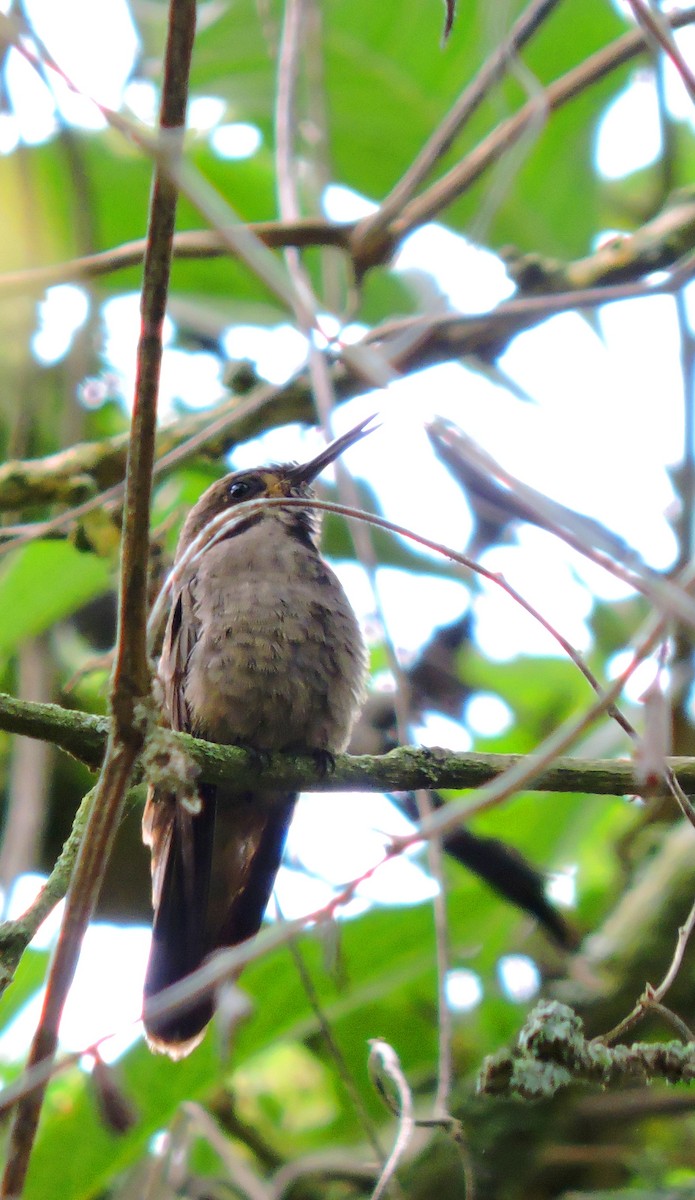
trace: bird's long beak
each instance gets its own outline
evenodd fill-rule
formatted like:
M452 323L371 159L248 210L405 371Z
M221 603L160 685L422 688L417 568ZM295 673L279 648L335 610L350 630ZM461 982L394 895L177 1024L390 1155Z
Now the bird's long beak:
M293 484L304 483L310 483L317 478L324 468L333 462L348 448L375 430L379 426L371 423L376 419L373 413L346 433L335 439L316 456L308 462L291 468L287 475Z

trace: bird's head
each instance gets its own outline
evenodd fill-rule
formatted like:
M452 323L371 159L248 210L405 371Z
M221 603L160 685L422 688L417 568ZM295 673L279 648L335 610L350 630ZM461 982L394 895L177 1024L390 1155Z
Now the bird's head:
M312 498L314 494L312 484L325 468L339 457L344 451L375 429L371 416L332 442L308 462L300 464L293 463L277 464L232 473L217 481L208 488L190 512L183 528L179 544L178 555L198 535L213 518L246 502L268 498ZM288 531L302 538L314 540L319 524L317 512L297 507L285 509L273 505L266 513L260 508L250 512L246 521L240 512L240 520L230 531L229 536L234 536L269 515L281 520L288 526Z

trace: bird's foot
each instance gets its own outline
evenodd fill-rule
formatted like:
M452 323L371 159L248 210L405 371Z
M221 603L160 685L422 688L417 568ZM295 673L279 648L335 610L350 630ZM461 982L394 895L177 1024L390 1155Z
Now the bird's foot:
M325 749L319 749L311 751L311 756L314 760L316 767L322 778L324 778L328 775L334 773L336 764L334 755L329 751Z
M252 765L260 770L268 768L271 762L271 752L257 747L244 742L235 742L235 747L244 751L249 755Z

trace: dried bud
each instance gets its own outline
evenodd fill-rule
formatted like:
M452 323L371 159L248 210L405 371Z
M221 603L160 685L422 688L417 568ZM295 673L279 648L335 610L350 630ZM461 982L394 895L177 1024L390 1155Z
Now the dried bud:
M91 1079L97 1107L102 1122L111 1133L124 1136L138 1122L139 1115L133 1103L123 1090L112 1067L108 1066L100 1057L95 1057Z
M634 755L634 770L640 789L640 794L647 798L659 793L663 787L666 759L671 749L671 710L668 698L663 690L660 677L657 677L639 699L644 706L644 732L636 747Z
M216 1009L216 1027L222 1056L227 1057L233 1034L240 1022L248 1017L252 1009L251 1003L247 995L243 992L230 980L225 980L217 988L215 993Z

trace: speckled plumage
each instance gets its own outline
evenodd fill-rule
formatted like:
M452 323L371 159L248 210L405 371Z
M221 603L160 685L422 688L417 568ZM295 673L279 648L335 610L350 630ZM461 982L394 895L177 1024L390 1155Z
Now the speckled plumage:
M318 552L316 521L311 509L268 507L240 519L220 540L204 548L176 584L159 667L167 718L171 726L220 743L239 744L262 751L338 752L345 748L362 699L366 657L357 622L338 579ZM296 796L265 794L201 785L201 813L195 814L169 794L149 793L142 833L152 852L154 930L145 986L145 1001L194 970L216 949L243 941L259 928L278 868ZM311 496L310 482L328 462L365 433L365 422L303 467L287 465L235 473L211 486L188 516L180 538L176 561L213 516L245 500L268 496ZM151 1046L178 1059L199 1042L214 1007L207 999L171 1017L144 1021Z
M313 547L300 543L287 529L276 508L248 531L208 549L184 594L184 619L195 632L184 685L185 702L191 715L191 731L215 741L236 741L264 750L343 750L348 738L362 683L363 656L357 624L338 580Z

